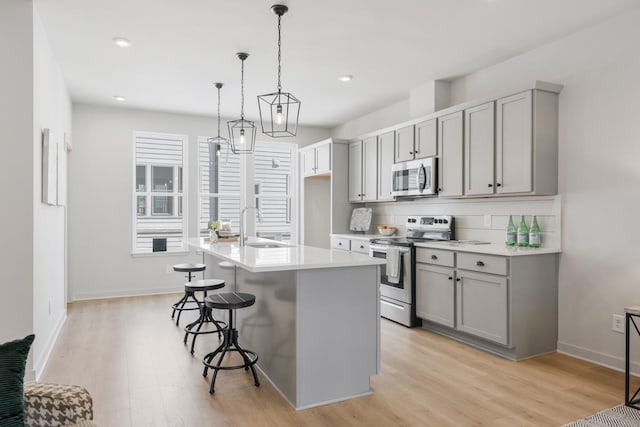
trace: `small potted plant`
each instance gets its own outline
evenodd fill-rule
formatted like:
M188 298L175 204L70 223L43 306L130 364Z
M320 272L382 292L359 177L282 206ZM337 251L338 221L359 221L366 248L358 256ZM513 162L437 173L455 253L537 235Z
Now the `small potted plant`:
M218 236L217 232L220 228L220 221L218 220L213 220L208 222L208 227L210 239L210 242L214 243L218 241Z

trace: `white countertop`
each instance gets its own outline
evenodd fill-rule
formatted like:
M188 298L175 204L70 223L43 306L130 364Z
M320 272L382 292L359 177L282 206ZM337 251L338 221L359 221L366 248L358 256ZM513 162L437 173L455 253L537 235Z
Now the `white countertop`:
M229 261L251 272L281 271L292 270L330 268L377 265L386 263L384 259L370 257L364 254L352 253L340 250L331 250L308 246L291 245L260 238L250 238L247 243L261 242L287 245L279 248L256 248L249 246L240 247L239 242L211 243L206 238L191 238L188 243L192 248Z
M561 248L530 248L508 247L503 244L490 243L488 244L468 244L456 242L421 242L414 245L418 247L458 251L505 256L522 256L561 253Z

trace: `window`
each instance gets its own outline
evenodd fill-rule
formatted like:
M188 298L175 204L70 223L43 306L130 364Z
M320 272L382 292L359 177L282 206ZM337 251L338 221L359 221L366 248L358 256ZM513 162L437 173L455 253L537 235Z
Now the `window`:
M256 198L256 204L262 213L262 221L256 223L257 236L276 240L292 241L293 223L292 199L294 192L294 161L297 150L294 144L275 142L261 142L257 141L254 156L254 182L259 185L260 191Z
M172 252L186 250L186 239L187 221L183 211L185 191L183 185L186 168L186 156L187 136L138 132L134 133L134 158L135 172L134 195L134 226L133 253Z
M200 171L199 198L200 207L199 230L201 235L206 235L209 221L215 220L230 221L232 230L239 231L239 217L241 206L242 181L241 164L241 156L232 154L223 146L220 155L216 157L216 147L208 142L206 138L200 137L199 142L199 167Z

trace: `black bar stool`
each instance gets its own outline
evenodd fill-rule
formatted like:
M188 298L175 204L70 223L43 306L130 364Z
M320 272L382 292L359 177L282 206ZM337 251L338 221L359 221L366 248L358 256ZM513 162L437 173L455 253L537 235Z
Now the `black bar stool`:
M185 292L182 298L177 302L172 305L172 309L173 309L171 318L174 318L176 311L178 311L178 315L176 321L176 327L179 323L182 311L200 310L200 301L197 300L193 292L187 291L185 286ZM195 264L187 263L185 264L177 264L173 266L174 271L179 272L185 272L189 274L187 276L189 284L190 283L195 273L204 271L206 268L206 264ZM188 302L197 304L195 307L184 307ZM189 301L190 297L192 301Z
M200 302L200 313L198 319L184 327L185 334L184 339L184 343L186 346L189 334L193 335L190 354L194 354L194 348L197 336L204 334L217 333L220 339L222 330L227 326L226 322L214 320L211 308L204 305L204 300L207 296L207 292L223 288L226 281L217 279L206 279L185 284L185 291L193 293L201 291L205 294L202 302ZM201 329L205 323L212 323L216 329L201 331Z
M204 301L205 305L212 309L229 310L228 327L223 330L223 343L214 351L204 356L203 363L205 367L202 375L206 378L209 368L214 370L209 393L213 394L217 375L219 370L227 370L240 369L251 370L254 379L254 383L257 388L260 384L254 366L258 360L258 356L255 352L243 349L238 342L238 333L234 326L233 314L233 310L250 306L255 303L255 296L250 294L242 293L221 293L207 296ZM225 366L221 365L226 353L233 351L238 352L243 359L244 363L239 365ZM212 361L217 354L221 354L216 365L212 365Z

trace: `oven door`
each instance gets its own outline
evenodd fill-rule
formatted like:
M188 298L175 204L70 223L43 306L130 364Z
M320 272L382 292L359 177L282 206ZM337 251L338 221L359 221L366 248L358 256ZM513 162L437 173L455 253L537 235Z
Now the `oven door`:
M380 269L381 274L380 281L380 288L381 296L389 298L409 304L413 302L412 280L411 276L412 264L411 248L395 246L400 249L400 278L396 284L389 280L386 270L386 264L381 264ZM386 259L386 252L388 245L380 245L372 244L370 247L370 256L383 259Z

